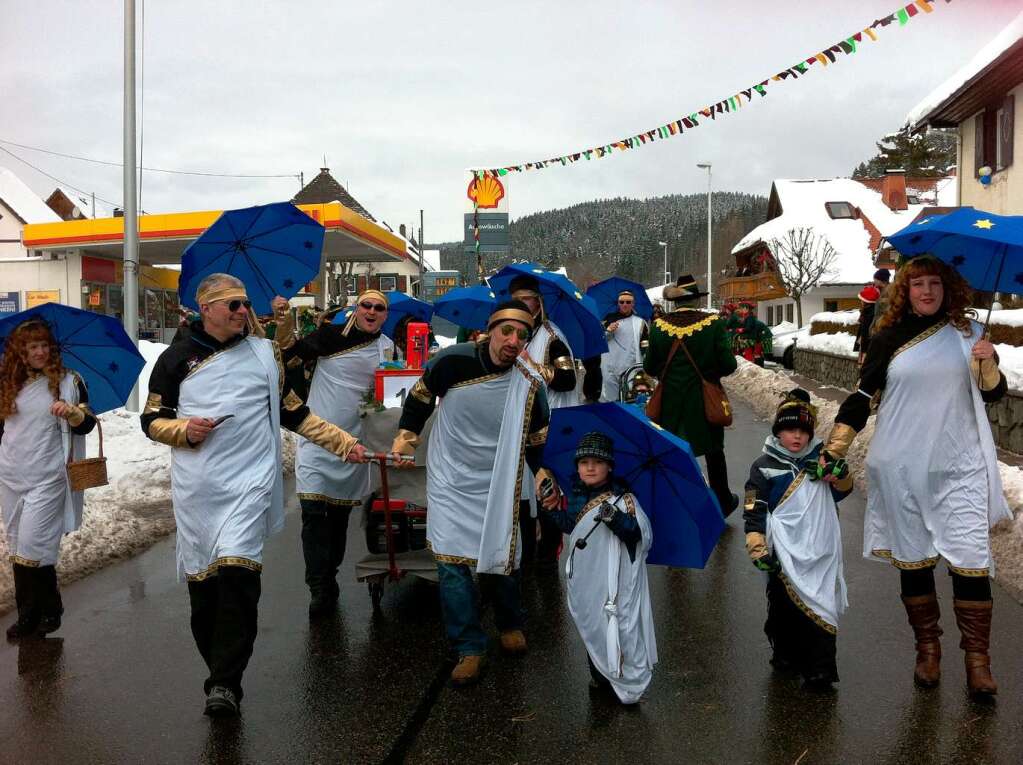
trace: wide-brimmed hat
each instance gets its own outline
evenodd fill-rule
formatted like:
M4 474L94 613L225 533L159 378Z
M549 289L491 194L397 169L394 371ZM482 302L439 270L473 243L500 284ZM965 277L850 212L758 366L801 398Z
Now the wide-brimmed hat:
M666 285L663 289L663 297L668 300L677 301L675 302L696 299L709 295L707 291L700 291L695 278L690 274L686 274L678 277L674 285Z

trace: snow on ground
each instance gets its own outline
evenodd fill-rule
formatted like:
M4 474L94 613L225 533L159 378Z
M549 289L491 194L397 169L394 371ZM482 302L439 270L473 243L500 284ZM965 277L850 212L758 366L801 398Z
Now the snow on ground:
M102 427L109 485L86 491L83 524L78 531L65 536L62 542L58 571L62 583L74 581L113 562L136 555L175 529L170 500L170 448L147 438L141 430L138 415L121 408L102 414L99 419ZM151 368L166 345L141 340L139 349L148 362L140 376L140 398L144 403ZM0 614L13 606L12 572L9 566L0 566ZM293 474L296 436L284 431L284 468L286 474ZM98 454L99 434L95 431L87 437L87 452L91 457ZM0 557L7 558L6 534L0 536Z
M1005 495L1014 518L1001 523L991 531L991 542L996 564L996 580L1018 600L1023 601L1023 469L999 462L999 467ZM762 417L773 418L777 405L794 384L786 373L761 368L742 359L738 359L738 369L734 374L723 379L728 394L746 402ZM868 489L865 468L866 453L874 432L874 417L871 417L850 448L848 457L857 486L864 491ZM834 423L840 404L811 394L812 402L818 409L817 436L826 439Z

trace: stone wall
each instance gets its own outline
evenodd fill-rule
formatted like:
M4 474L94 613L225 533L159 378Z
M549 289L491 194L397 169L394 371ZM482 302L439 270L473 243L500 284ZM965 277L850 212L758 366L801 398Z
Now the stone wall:
M859 369L855 358L798 348L794 352L794 371L798 374L817 381L824 385L836 387L850 391L855 390L859 375ZM996 444L1003 449L1023 455L1023 392L1011 390L1001 401L987 406L989 419Z

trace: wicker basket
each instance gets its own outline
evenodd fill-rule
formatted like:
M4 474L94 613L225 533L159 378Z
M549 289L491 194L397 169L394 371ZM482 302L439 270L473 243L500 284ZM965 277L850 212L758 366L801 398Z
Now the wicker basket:
M68 476L71 490L76 492L108 485L106 461L103 451L103 437L101 425L97 417L96 425L99 436L99 457L73 460L73 435L72 439L72 446L69 452L67 467Z

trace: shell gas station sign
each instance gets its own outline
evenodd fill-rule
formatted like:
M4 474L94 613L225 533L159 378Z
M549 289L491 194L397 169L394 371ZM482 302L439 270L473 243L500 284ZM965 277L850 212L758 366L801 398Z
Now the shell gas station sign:
M506 179L488 175L480 179L470 174L466 189L466 197L467 211L464 216L463 244L465 252L475 252L475 230L478 224L480 247L480 253L505 253L510 251L509 226Z

